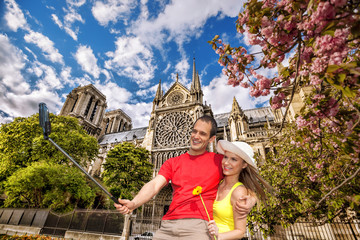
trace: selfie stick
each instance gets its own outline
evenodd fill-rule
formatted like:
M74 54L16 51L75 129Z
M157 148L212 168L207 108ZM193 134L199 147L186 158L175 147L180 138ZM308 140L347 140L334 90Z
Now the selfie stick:
M51 126L48 109L45 103L40 103L39 106L39 121L40 125L43 129L43 133L45 141L46 140L48 140L59 150L70 160L91 180L112 199L115 203L119 204L118 200L110 193L99 183L84 169L70 156L59 146L49 137L50 131L51 133Z

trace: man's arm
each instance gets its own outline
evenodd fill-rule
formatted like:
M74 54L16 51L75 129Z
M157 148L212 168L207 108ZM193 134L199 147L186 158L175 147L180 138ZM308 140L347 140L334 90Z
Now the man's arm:
M162 188L167 185L167 181L164 176L160 175L157 175L154 179L144 185L139 192L134 198L133 200L125 200L119 199L119 204L114 204L114 205L119 212L123 214L127 214L139 207L147 202L158 193L159 193Z
M238 217L239 218L246 218L249 213L254 205L258 202L257 201L256 195L251 192L250 195L240 198L236 201L235 208L236 213L237 211Z

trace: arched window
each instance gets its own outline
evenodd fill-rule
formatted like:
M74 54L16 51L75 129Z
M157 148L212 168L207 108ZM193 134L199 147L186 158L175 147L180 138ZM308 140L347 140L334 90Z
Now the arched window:
M114 122L114 118L113 118L109 121L111 121L109 132L110 133L112 133Z
M93 97L91 97L87 105L86 109L84 113L84 115L86 118L88 114L92 103L93 101Z
M73 105L70 112L74 112L73 111L77 103L78 99L78 95L77 94Z
M98 100L95 104L94 108L90 117L90 121L93 121L94 117L96 113L99 101Z
M107 118L106 123L105 132L106 134L109 126L109 118Z
M119 124L117 132L121 132L122 131L121 127L123 123L123 119L121 119Z

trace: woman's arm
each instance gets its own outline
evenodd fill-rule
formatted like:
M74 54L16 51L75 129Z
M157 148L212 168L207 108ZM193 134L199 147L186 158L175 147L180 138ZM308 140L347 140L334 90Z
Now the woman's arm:
M236 211L235 208L236 201L240 201L239 199L247 195L248 193L247 189L243 186L238 186L233 192L231 196L231 203L233 207L234 225L234 230L228 232L220 233L218 235L217 240L223 240L240 239L243 237L246 231L246 226L247 220Z

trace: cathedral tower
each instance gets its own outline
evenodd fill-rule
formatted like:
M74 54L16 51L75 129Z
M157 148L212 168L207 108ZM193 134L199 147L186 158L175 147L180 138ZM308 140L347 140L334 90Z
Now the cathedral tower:
M80 123L89 134L99 139L101 132L101 125L107 104L106 103L106 97L91 84L85 86L81 86L74 89L68 94L65 102L60 112L60 115L76 117L80 120Z
M241 136L249 130L249 128L248 119L239 105L235 97L233 99L232 109L230 113L230 115L228 119L228 123L230 130L230 141L236 141L243 140Z

